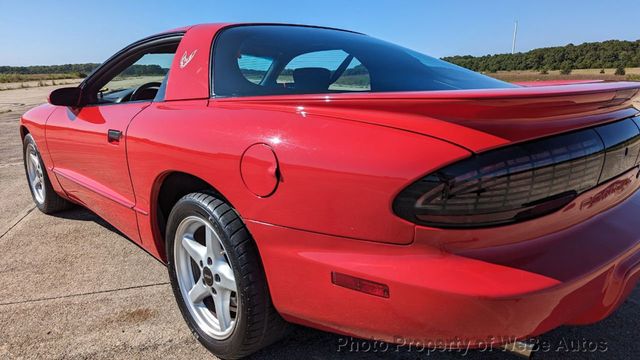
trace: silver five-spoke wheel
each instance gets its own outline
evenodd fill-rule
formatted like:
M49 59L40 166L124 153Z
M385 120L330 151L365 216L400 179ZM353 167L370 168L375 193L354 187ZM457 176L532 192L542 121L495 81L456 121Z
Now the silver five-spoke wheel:
M224 339L230 336L236 324L236 318L239 311L238 292L233 270L219 236L209 222L197 216L190 216L183 219L179 224L176 230L174 245L175 259L175 269L180 290L191 315L200 329L215 339Z
M26 164L29 184L31 188L33 194L36 201L41 204L44 202L45 196L44 178L42 166L38 156L37 150L33 144L28 144L25 155L26 159Z
M204 192L192 192L181 197L171 208L165 228L167 264L171 286L181 312L195 338L217 356L224 359L237 359L242 358L280 339L288 332L289 326L279 315L273 305L258 249L254 240L236 210L210 190Z
M50 214L67 209L72 205L56 193L47 174L46 169L39 152L36 144L31 134L25 134L23 141L23 155L24 167L29 188L34 202L37 208L44 213Z

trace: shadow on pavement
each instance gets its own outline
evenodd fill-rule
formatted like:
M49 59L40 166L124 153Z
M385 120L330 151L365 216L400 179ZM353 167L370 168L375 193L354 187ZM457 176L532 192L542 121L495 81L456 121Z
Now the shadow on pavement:
M108 230L128 239L124 234L100 217L86 208L77 205L72 208L68 210L63 211L50 215L56 217L71 220L88 221L92 221Z

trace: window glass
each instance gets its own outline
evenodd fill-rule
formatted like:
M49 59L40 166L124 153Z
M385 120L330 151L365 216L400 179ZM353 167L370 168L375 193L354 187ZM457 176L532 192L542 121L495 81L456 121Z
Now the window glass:
M102 88L103 92L111 92L126 89L135 88L146 83L153 82L162 82L165 76L168 72L172 62L174 54L166 54L146 54L133 64L117 75Z
M104 85L99 90L95 101L100 104L117 103L121 103L131 101L150 101L154 99L160 90L163 82L167 76L173 60L174 52L159 52L157 53L151 53L141 54L137 61L130 65L113 77Z
M371 91L370 83L370 79L368 71L356 58L353 58L344 72L329 86L329 90L346 91Z
M306 53L297 56L288 63L277 78L277 83L293 83L293 73L295 69L304 68L323 68L332 72L336 70L348 56L348 54L341 50L327 50L325 51L318 51Z
M268 58L243 54L238 58L238 66L242 74L246 79L255 84L259 84L264 78L267 72L271 66L274 60Z
M261 95L334 93L360 91L379 92L506 88L516 86L375 38L352 32L312 27L273 25L251 25L228 28L221 33L216 40L214 52L213 86L216 96L252 96ZM251 79L247 76L237 54L247 54L267 60L262 67L254 66Z

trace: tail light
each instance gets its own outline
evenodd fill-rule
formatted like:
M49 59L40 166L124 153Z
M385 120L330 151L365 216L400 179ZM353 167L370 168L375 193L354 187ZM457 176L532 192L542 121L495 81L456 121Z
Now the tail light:
M637 166L640 149L640 117L601 126L519 144L482 153L445 167L417 181L401 192L394 201L393 209L398 216L415 223L428 226L448 228L467 228L502 225L530 219L545 215L560 209L572 201L578 195Z
M356 277L349 275L341 273L336 272L332 272L332 283L336 285L372 295L381 297L385 298L389 298L389 288L387 285Z

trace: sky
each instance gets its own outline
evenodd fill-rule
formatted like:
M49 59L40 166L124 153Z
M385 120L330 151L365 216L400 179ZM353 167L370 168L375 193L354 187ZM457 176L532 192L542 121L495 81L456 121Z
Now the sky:
M121 48L139 39L158 32L191 24L211 22L276 22L318 25L350 29L393 42L436 57L455 55L479 55L510 52L515 20L519 23L517 51L525 51L535 48L613 39L630 40L640 39L640 27L637 22L640 11L640 0L554 0L527 1L523 0L397 0L393 1L371 0L193 0L111 0L107 1L83 0L0 0L0 65L45 65L71 63L102 62Z

